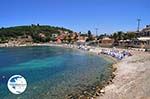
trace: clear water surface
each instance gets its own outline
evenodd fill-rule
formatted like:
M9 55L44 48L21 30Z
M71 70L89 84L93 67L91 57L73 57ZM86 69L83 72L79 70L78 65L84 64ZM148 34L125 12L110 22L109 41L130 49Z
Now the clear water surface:
M0 99L65 99L66 95L68 94L80 92L86 88L86 86L91 86L96 82L102 82L101 75L105 76L102 78L107 79L111 73L110 67L112 63L112 61L107 61L102 57L76 50L72 49L68 49L59 47L22 47L18 48L0 48ZM7 87L7 82L9 78L13 75L17 75L15 74L23 75L26 79L28 84L27 88L25 92L19 95L15 95L10 92L9 91Z

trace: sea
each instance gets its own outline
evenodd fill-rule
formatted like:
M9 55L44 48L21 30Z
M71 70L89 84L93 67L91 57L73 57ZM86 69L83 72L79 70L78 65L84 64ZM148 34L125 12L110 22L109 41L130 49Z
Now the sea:
M82 51L74 49L69 48L44 46L36 46L34 47L22 47L4 48L0 48L0 99L66 99L67 96L71 94L80 94L89 87L94 85L96 83L100 83L103 81L108 79L112 72L111 65L112 67L113 61L108 60L102 56L100 54L100 56ZM22 93L18 95L11 93L8 89L7 85L9 78L14 75L19 75L23 76L26 80L27 82L27 86L26 90Z

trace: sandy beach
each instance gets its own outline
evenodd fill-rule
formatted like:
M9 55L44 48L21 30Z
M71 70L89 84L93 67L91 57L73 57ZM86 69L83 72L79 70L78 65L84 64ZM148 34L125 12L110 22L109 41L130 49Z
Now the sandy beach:
M129 57L126 58L122 60L116 64L114 65L118 68L117 69L115 73L116 76L115 77L113 80L113 83L109 85L104 88L103 89L105 93L101 96L100 96L95 99L150 99L150 64L150 54L145 52L133 51L132 50L133 56Z

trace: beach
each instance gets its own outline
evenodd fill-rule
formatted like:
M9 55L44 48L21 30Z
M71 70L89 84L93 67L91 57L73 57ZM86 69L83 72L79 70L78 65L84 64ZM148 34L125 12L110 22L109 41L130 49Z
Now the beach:
M98 99L150 99L150 77L149 79L150 71L150 54L145 52L133 51L132 50L133 56L129 57L126 58L122 60L116 64L114 65L118 68L117 69L115 72L115 78L111 81L114 83L110 84L104 88L103 89L104 93L105 92L102 96L95 98Z

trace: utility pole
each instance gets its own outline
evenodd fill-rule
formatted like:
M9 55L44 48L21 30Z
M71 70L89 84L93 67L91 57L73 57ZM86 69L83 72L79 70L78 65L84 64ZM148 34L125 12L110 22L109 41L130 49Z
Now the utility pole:
M99 28L95 28L96 34L97 37L98 29Z
M140 25L141 19L137 19L138 24L136 25L138 25L137 27L137 31L138 33L140 29Z

